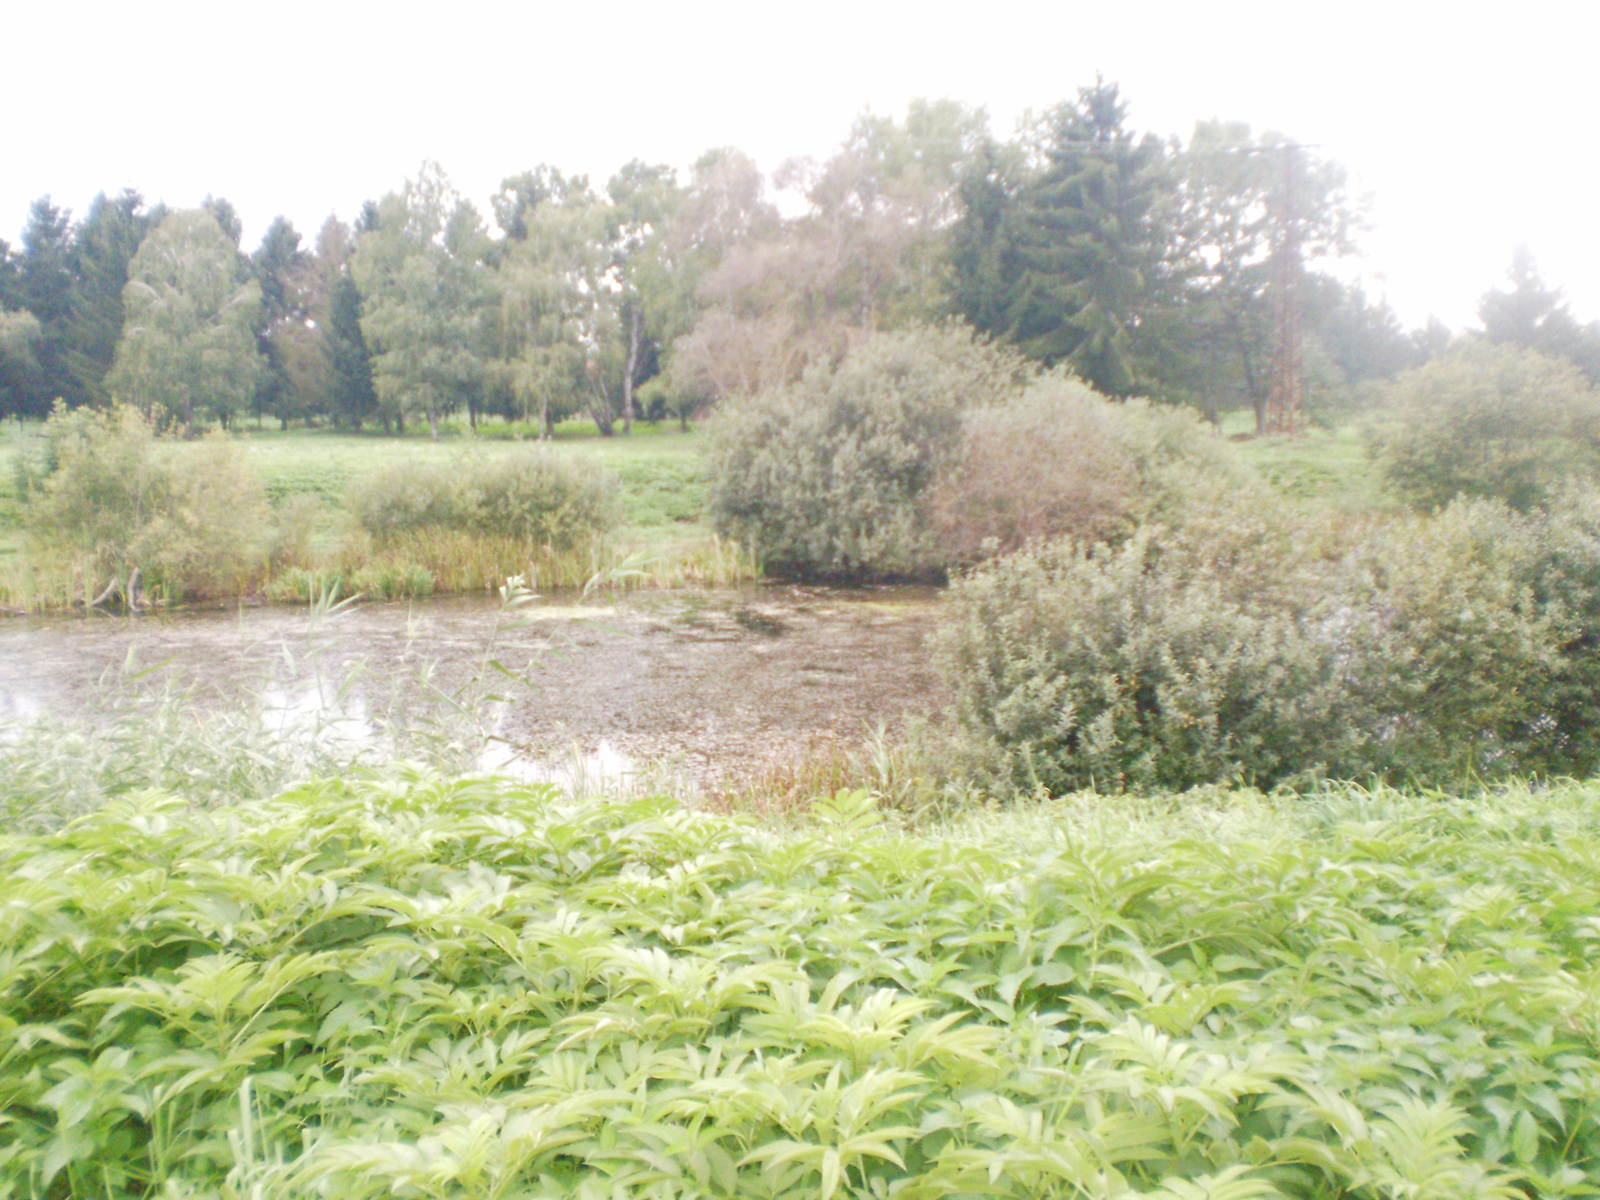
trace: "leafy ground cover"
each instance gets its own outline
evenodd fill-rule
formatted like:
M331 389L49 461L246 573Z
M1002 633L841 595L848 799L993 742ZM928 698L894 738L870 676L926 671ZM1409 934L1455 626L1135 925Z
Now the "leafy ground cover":
M1428 1197L1589 1195L1600 1138L1600 974L1591 964L1600 927L1600 788L1515 790L1473 800L1356 793L1292 802L1226 792L1176 803L1079 797L911 831L882 818L866 793L839 793L802 826L779 829L654 800L577 801L548 788L393 769L312 782L259 802L204 810L160 792L129 796L53 834L0 840L0 1194L13 1196L792 1197Z

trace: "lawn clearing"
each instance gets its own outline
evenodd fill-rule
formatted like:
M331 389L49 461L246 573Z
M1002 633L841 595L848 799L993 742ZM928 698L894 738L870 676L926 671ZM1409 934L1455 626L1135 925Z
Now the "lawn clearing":
M1358 422L1351 422L1332 428L1313 426L1294 436L1278 434L1254 436L1254 415L1245 411L1227 414L1220 427L1224 434L1237 441L1241 454L1250 461L1274 489L1300 502L1350 511L1384 511L1401 507L1382 489L1374 463L1367 452Z
M512 453L522 443L504 438L452 436L436 442L424 436L400 438L343 433L329 430L259 431L246 427L242 435L273 504L281 504L290 496L309 493L331 509L342 509L347 491L356 479L397 461L453 462L467 449L486 458ZM629 535L708 534L710 529L701 523L705 474L699 458L699 435L672 427L637 427L633 435L604 438L559 426L554 444L567 452L588 458L617 475L623 486L624 522Z

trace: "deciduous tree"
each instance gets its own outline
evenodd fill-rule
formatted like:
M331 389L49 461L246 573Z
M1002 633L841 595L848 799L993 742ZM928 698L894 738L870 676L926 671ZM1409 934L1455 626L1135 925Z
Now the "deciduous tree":
M178 416L186 428L193 429L197 412L205 412L225 426L252 401L263 366L255 338L261 308L260 285L251 278L233 242L207 210L202 209L171 212L146 238L131 263L124 296L125 324L113 367L106 380L109 389L150 415L161 411Z
M1278 133L1254 134L1244 122L1205 121L1197 124L1189 142L1173 159L1176 211L1174 255L1182 288L1178 305L1167 317L1165 336L1172 362L1167 377L1172 398L1197 401L1213 412L1241 401L1255 410L1258 430L1264 430L1270 389L1275 294L1274 232L1291 221L1300 260L1307 268L1299 284L1307 338L1328 343L1340 365L1357 371L1392 374L1410 362L1381 367L1357 345L1364 330L1379 340L1393 317L1314 268L1351 252L1364 214L1348 194L1345 169ZM1368 350L1392 357L1393 346L1381 351L1373 341Z
M307 341L308 301L305 291L312 255L300 248L301 236L281 214L269 226L258 249L251 257L251 270L262 292L261 324L256 336L265 365L257 391L257 412L271 412L286 430L290 420L309 416L321 397L292 383L287 362L291 343Z
M477 211L457 194L437 163L428 162L400 193L387 195L378 207L376 227L360 234L351 269L362 299L361 328L371 354L374 381L384 418L401 424L410 413L425 416L436 439L441 415L465 401L471 406L482 383L484 326L488 298L487 235Z
M503 212L508 234L496 274L498 358L496 368L524 421L537 409L542 435L547 437L555 420L573 411L588 385L584 374L585 349L581 341L599 257L597 221L591 194L585 189L563 189L558 200L549 192L525 206Z

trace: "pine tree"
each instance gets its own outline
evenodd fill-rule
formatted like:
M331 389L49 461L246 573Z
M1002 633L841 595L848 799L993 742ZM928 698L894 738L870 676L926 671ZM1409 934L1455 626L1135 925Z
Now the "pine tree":
M1512 287L1507 291L1492 289L1480 300L1479 313L1487 339L1496 343L1510 343L1573 361L1594 382L1600 383L1600 321L1582 325L1573 317L1559 289L1549 287L1539 273L1527 245L1516 247L1508 277Z

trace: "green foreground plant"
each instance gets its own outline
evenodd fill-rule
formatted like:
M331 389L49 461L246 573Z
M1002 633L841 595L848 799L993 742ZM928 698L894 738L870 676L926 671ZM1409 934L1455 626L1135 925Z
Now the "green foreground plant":
M1600 789L1514 790L1474 802L1356 793L1285 807L1243 794L1182 807L1084 797L910 835L885 823L863 792L821 802L808 829L785 834L657 800L580 802L546 789L396 769L313 782L262 802L200 812L175 795L131 795L51 836L0 840L0 1195L412 1197L833 1196L1492 1197L1587 1195L1600 1144L1600 974L1592 967L1593 915L1600 898Z

